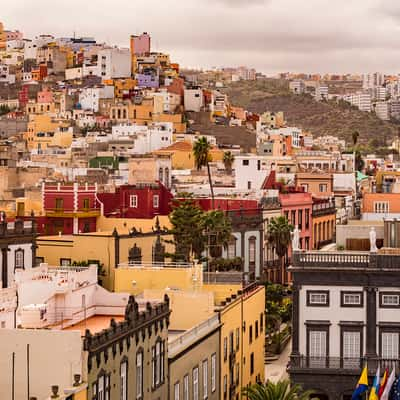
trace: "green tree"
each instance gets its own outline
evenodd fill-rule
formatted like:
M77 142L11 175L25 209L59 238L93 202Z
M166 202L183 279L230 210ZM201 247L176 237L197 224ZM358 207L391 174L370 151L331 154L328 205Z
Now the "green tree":
M352 135L353 145L356 146L359 136L359 132L356 130L354 131L353 131Z
M311 400L313 392L311 391L303 391L300 385L291 385L289 380L282 380L274 384L271 380L264 384L258 383L249 386L242 389L242 397L251 400Z
M270 243L272 243L279 258L282 270L283 270L284 266L284 258L287 253L288 247L291 241L291 233L294 229L293 225L289 224L287 218L283 216L279 216L271 219L268 225L268 239Z
M211 148L210 144L205 137L200 137L195 143L193 147L193 152L195 160L195 163L197 170L201 170L202 167L207 167L208 177L210 187L212 202L212 207L214 210L214 193L209 162L213 160L210 153Z
M207 241L207 245L209 249L209 255L214 258L221 257L222 253L222 248L227 248L229 241L231 237L232 229L230 220L223 211L219 210L212 210L204 214L204 222L203 222L205 238Z
M234 155L229 151L225 151L223 157L223 162L226 170L228 174L231 174L232 172L232 168L234 160Z
M192 252L199 260L204 249L204 237L203 233L204 227L204 213L195 202L191 195L185 194L182 196L174 200L172 206L172 211L169 216L170 221L172 225L171 233L173 234L174 238L172 242L175 246L175 253L171 257L176 261L189 262Z

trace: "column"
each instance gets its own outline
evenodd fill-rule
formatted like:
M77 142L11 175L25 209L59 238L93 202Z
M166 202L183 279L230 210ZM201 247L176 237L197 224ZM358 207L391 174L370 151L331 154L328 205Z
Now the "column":
M300 356L299 347L299 328L300 330L299 321L299 314L300 310L299 299L300 295L301 285L293 285L292 290L292 299L293 303L292 308L292 346L291 359L294 366L298 365Z
M368 359L373 359L377 358L377 343L376 339L377 335L376 328L377 330L377 306L376 302L377 292L377 288L369 286L365 288L366 294L366 354L365 354Z

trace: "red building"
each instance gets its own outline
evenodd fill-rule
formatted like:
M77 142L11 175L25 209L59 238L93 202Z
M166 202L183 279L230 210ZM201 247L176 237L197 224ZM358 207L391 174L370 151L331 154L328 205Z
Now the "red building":
M158 215L168 215L171 210L170 204L173 197L171 193L165 186L160 183L151 184L126 185L119 186L114 193L98 193L98 199L102 204L104 212L104 216L109 217L134 218L153 218Z
M40 234L55 235L60 233L65 234L70 234L82 232L92 232L96 231L96 218L101 215L101 205L97 198L97 185L81 185L77 183L64 183L52 184L47 183L42 185L42 204L45 217L38 220L38 231Z
M214 203L215 204L214 209L223 211L238 210L242 209L245 210L255 210L259 208L258 201L256 200L242 199L220 198L215 198ZM201 198L196 200L197 204L205 211L213 210L211 198Z

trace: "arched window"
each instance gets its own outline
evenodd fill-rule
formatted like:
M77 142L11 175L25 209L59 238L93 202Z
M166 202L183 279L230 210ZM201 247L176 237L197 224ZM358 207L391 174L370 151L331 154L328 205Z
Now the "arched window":
M143 349L141 349L137 351L136 356L136 398L139 399L143 398L143 372L144 358L144 354Z
M169 169L167 166L165 169L164 184L168 189L170 185L169 182L170 179L169 174Z
M163 179L164 175L163 173L163 169L161 166L159 169L159 179L160 183L163 183Z
M127 358L124 358L121 363L120 366L120 392L121 394L120 399L123 400L127 400L128 398L128 362Z
M164 381L164 361L165 359L164 342L158 337L154 346L152 346L152 387L155 388L159 387Z
M227 257L228 259L232 259L236 257L236 238L233 236L232 235L228 244L227 253Z
M24 269L24 250L22 249L17 249L15 252L15 263L14 265L15 269Z

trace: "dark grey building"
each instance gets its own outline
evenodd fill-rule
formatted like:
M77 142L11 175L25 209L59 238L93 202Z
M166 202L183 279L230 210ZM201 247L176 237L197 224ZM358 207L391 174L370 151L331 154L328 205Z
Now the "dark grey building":
M363 366L367 361L371 382L379 364L382 372L386 367L390 370L394 367L398 370L400 366L400 256L399 250L389 249L390 253L350 252L343 251L333 252L295 252L292 257L293 295L293 343L289 371L292 381L301 385L306 389L315 389L318 398L336 400L349 398L356 385Z

